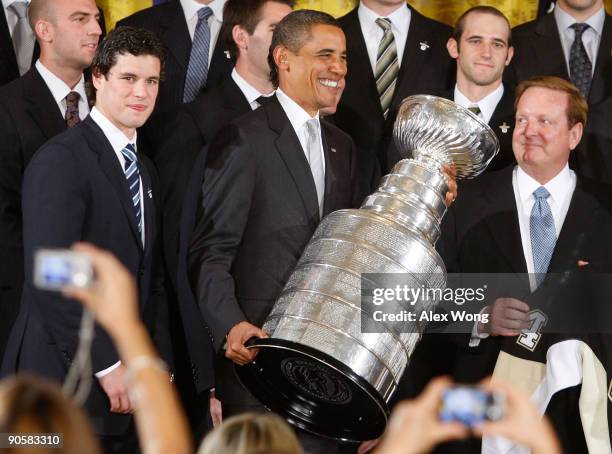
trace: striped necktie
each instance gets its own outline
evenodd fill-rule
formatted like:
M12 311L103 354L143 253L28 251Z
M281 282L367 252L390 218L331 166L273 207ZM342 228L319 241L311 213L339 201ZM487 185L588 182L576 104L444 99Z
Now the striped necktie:
M140 193L140 180L138 166L138 158L133 144L129 144L121 151L125 159L124 173L127 180L128 186L134 209L139 232L142 232L142 223Z
M391 28L391 21L387 18L378 18L375 23L383 29L383 36L378 47L375 74L375 79L377 88L384 117L387 117L395 89L399 67L396 44Z
M198 20L194 34L186 78L185 83L183 99L185 103L192 101L206 84L208 72L208 60L211 35L208 19L214 12L208 7L203 7L198 10Z

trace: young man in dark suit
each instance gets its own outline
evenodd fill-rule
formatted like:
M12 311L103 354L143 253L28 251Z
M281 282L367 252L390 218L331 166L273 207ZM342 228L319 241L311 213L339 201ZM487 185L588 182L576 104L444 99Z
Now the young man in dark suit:
M98 10L93 0L32 0L30 7L30 18L36 32L41 51L40 58L24 76L0 88L0 203L0 358L4 350L9 332L18 312L23 280L23 261L21 195L23 173L33 155L45 142L87 116L89 109L83 72L90 65L102 31L97 23Z
M135 150L136 131L148 118L154 107L165 51L155 36L145 30L125 27L111 32L97 50L93 63L93 84L96 89L96 103L89 116L76 126L47 142L36 154L25 173L23 187L23 222L26 278L21 311L13 329L3 364L3 372L32 372L60 382L65 379L79 342L79 322L82 311L79 303L54 293L39 290L33 286L33 256L39 248L65 248L77 241L88 241L114 253L130 271L138 283L141 315L164 356L168 358L167 336L163 329L165 302L158 238L159 234L156 186L151 164ZM108 452L132 449L137 443L130 414L133 406L127 391L126 372L109 337L103 329L96 327L91 353L92 370L92 388L85 405L96 431Z
M160 37L168 52L166 71L167 76L160 86L159 98L155 112L162 113L171 111L183 103L192 101L201 90L210 88L216 85L231 71L232 63L221 36L221 32L225 0L170 0L169 2L156 5L136 13L118 22L117 26L127 25L145 28Z
M609 161L609 150L606 146L611 118L609 110L598 106L609 101L612 96L612 16L606 13L603 0L558 0L553 11L536 20L518 26L513 29L515 56L504 78L513 85L536 75L549 75L564 78L571 81L578 86L589 105L589 117L585 132L586 138L593 138L582 142L571 158L569 165L581 174L612 184L612 172L600 163Z
M514 87L502 84L502 76L513 55L511 28L508 19L496 8L488 6L476 6L468 10L457 20L453 33L447 44L449 54L458 63L455 90L446 92L443 96L470 110L490 125L499 140L500 151L487 167L487 171L498 170L515 162L512 150L512 133L514 126Z
M193 102L183 105L163 126L163 140L157 145L153 159L159 171L163 204L163 241L167 268L174 292L168 292L171 300L175 294L177 301L176 308L180 310L182 324L174 330L176 334L174 343L178 385L197 431L202 425L202 398L195 398L194 393L204 398L213 384L212 349L203 347L209 340L208 332L197 307L186 273L186 259L200 196L206 153L204 148L221 128L233 120L259 107L262 97L272 98L275 89L269 78L270 71L267 58L273 31L277 23L291 11L292 2L288 0L227 0L223 11L225 32L220 36L231 55L234 69L216 86L199 95ZM184 363L190 366L182 375L179 367ZM213 422L220 420L215 412Z
M451 34L450 27L426 18L407 5L404 0L362 0L358 7L339 20L346 36L349 67L346 82L346 88L334 117L335 124L350 135L358 147L365 174L376 158L380 161L382 173L386 173L401 158L392 141L392 129L400 102L407 96L418 94L435 94L451 88L454 76L454 65L446 50L446 43Z
M220 373L225 378L216 384L225 416L252 410L260 411L264 408L241 387L234 375L232 362L243 364L252 360L255 355L243 345L252 336L267 336L260 328L321 218L331 211L358 205L362 196L356 189L356 155L351 138L332 125L319 121L320 110L336 104L346 70L346 49L344 35L337 21L325 13L300 9L288 15L275 28L269 58L273 82L279 86L272 101L225 126L210 144L202 188L202 204L189 255L190 274L201 312L212 333L216 350L220 351L227 337L226 360Z

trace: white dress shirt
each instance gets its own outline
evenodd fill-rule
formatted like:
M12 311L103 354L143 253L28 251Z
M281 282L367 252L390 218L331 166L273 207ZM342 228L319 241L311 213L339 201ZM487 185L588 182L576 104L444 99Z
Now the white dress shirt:
M268 94L262 94L239 74L235 68L232 71L231 76L234 81L245 97L250 106L253 111L261 105L256 101L260 96L269 97L273 95L274 91Z
M499 102L503 96L504 91L504 87L502 83L492 92L477 102L470 101L459 89L456 84L454 91L454 102L465 108L472 106L478 106L481 112L482 117L486 123L489 123L494 112Z
M605 11L603 7L584 22L590 26L585 30L582 36L582 40L587 54L592 64L592 71L594 71L601 37L605 19ZM575 32L570 26L578 21L561 8L556 6L553 12L557 26L569 75L569 59L571 47L575 38Z
M6 0L2 0L2 4L8 25L9 33L12 39L14 29L18 20L17 16L12 9L9 9L9 6L16 1L21 1L23 2L24 0ZM25 2L29 4L31 0L26 0Z
M310 163L307 147L308 139L307 140L306 122L313 118L319 119L319 113L312 117L300 106L292 99L288 96L279 88L276 91L276 95L292 126L296 134L304 152L307 161ZM322 134L320 125L320 121L317 122L319 129L319 147L322 157L323 169L325 172L325 159L322 142Z
M384 33L383 29L376 23L376 19L383 17L378 15L370 9L360 2L358 9L358 16L361 28L373 73L375 73L377 54L379 45ZM401 65L411 18L411 12L407 5L401 5L391 14L385 17L391 21L391 29L394 36L398 59L398 65Z
M90 114L91 118L102 130L107 139L110 143L119 161L122 170L124 169L126 160L121 151L129 144L133 144L135 151L136 149L137 132L132 139L127 138L124 133L120 130L103 114L95 107L93 107ZM139 191L141 203L141 213L142 227L141 236L142 244L145 244L145 211L143 192L142 178L139 176ZM121 365L121 361L117 362L104 370L95 373L96 378L101 378L114 370Z
M210 44L208 56L208 63L210 64L215 46L220 32L223 19L223 10L226 0L213 0L207 6L194 0L179 0L186 19L187 26L191 40L193 40L198 20L197 11L204 7L209 7L212 11L212 15L208 18L208 22L210 30Z
M80 97L78 104L80 120L83 120L89 113L89 108L84 82L84 78L83 74L75 87L71 88L61 79L54 74L41 63L40 60L36 60L35 66L37 70L50 90L63 118L65 118L67 109L66 96L72 91L79 93Z

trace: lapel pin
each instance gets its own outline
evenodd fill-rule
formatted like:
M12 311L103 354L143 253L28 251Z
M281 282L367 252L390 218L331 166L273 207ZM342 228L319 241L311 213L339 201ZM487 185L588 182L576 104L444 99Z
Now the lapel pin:
M583 267L589 265L589 262L587 261L582 260L578 260L577 263L578 267Z
M420 42L420 50L422 51L426 51L430 47L427 41L422 41L424 42Z
M503 122L499 127L504 135L505 134L509 131L510 126L505 122Z
M228 59L232 58L230 56L230 54L228 50L225 50L224 53L227 59Z
M149 198L152 199L153 197L152 190L150 187L147 192Z
M331 146L331 150L334 154L336 151L336 149L332 147Z

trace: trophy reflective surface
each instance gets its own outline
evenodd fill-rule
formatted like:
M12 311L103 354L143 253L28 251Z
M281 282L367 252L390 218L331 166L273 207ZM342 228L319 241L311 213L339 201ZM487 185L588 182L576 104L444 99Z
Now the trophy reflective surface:
M453 102L432 96L419 95L406 98L401 104L394 128L394 137L403 159L383 178L377 191L366 198L359 209L340 210L330 214L319 225L262 328L271 338L254 340L250 346L260 348L254 363L236 367L237 375L245 387L268 408L284 416L293 425L319 435L340 440L361 441L377 438L384 430L389 410L388 403L406 367L423 330L423 325L415 321L400 332L381 322L376 332L362 332L362 274L367 273L406 273L414 286L444 289L446 285L446 269L434 246L440 234L440 222L446 211L445 196L449 187L440 169L443 164L454 165L458 178L473 178L483 171L499 150L498 138L483 120ZM418 300L412 310L418 312L434 309L436 302ZM380 282L366 282L369 288L378 287Z

